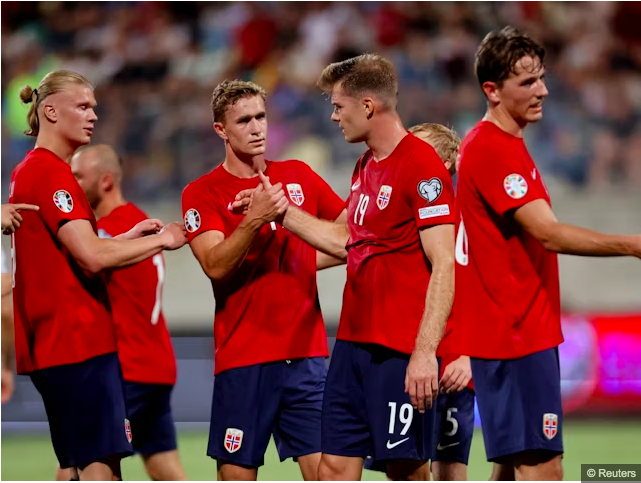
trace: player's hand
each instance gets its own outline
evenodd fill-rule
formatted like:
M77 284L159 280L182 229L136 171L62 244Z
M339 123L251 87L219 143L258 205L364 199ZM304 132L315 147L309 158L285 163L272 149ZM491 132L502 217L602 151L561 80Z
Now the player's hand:
M438 394L438 363L435 354L429 354L423 351L415 349L410 358L406 373L405 384L405 392L409 394L411 403L414 408L419 410L420 413L424 413L426 409L430 409L435 402Z
M440 382L440 387L442 392L447 393L460 392L467 386L472 377L470 358L467 356L460 356L459 358L453 361L445 367L442 378Z
M246 216L252 219L261 221L261 225L277 220L283 216L289 206L289 202L282 188L282 182L272 186L268 178L259 170L259 175L261 183L255 191L252 196L251 206Z
M123 238L130 240L137 239L149 235L155 234L159 232L164 228L164 224L161 220L157 219L147 219L142 221L135 225L132 229L127 232Z
M1 374L1 403L4 404L10 400L14 391L14 378L13 371L8 368L2 363Z
M32 210L36 211L39 210L39 206L28 204L19 203L15 204L3 204L1 207L1 227L4 235L11 235L20 225L23 219L18 210Z
M252 189L246 189L241 191L236 195L235 200L231 203L229 207L230 211L234 214L241 214L246 215L251 208L253 199L253 193L255 192L256 188Z
M160 231L159 236L163 237L164 250L174 250L180 248L187 243L187 234L184 223L174 222L167 225Z

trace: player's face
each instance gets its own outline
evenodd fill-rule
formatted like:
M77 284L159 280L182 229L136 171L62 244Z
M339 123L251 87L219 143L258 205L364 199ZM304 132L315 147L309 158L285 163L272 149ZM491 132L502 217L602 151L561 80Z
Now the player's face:
M366 140L368 129L368 117L363 102L359 99L345 94L340 85L336 85L332 91L331 100L333 111L331 116L331 120L338 123L347 142L350 143L358 143Z
M539 59L525 56L516 63L515 70L499 89L497 93L504 108L518 124L523 126L529 123L538 122L543 116L542 106L544 98L549 94L545 84L545 69Z
M89 143L93 132L94 124L97 119L95 112L96 102L93 91L90 87L82 85L70 83L60 92L49 97L52 110L48 110L45 105L45 114L51 117L55 122L55 129L61 136L75 145L85 145Z
M80 186L84 192L91 207L94 208L98 205L102 197L100 188L101 184L101 175L97 168L97 164L92 153L84 153L82 152L73 156L70 164L72 171Z
M267 121L265 104L264 100L260 95L250 97L241 99L226 110L224 123L215 123L214 127L218 134L224 139L229 142L232 149L235 153L250 156L255 156L264 154L266 147Z

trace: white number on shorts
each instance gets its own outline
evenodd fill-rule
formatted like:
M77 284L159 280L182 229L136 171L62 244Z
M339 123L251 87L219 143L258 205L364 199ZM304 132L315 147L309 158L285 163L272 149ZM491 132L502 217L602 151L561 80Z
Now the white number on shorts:
M159 319L162 303L162 291L164 283L165 277L165 267L164 267L162 255L158 254L152 258L153 263L157 269L157 274L158 282L157 280L155 303L152 311L151 320L151 325L156 325Z
M401 436L405 435L408 431L411 425L413 417L413 409L410 403L406 403L401 406L399 413L399 419L401 423L405 425L401 432ZM389 402L388 405L390 408L390 412L389 433L394 434L395 425L396 419L396 414L397 402Z
M457 433L459 425L457 420L456 419L452 417L452 413L456 413L459 410L455 407L451 408L448 408L447 411L446 419L452 424L452 429L444 434L447 436L453 436Z
M469 243L468 238L462 218L461 217L457 238L456 236L455 252L455 256L456 262L463 266L467 266L469 262Z
M362 193L360 195L359 201L356 208L354 216L354 223L362 226L365 213L367 209L369 202L369 196ZM358 217L360 213L360 221Z

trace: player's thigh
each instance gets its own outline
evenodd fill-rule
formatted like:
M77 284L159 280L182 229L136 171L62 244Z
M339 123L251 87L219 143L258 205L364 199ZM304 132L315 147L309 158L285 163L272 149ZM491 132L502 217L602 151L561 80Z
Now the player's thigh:
M435 462L468 464L469 456L474 430L474 410L475 394L471 389L466 388L459 392L447 394L442 393L437 396L437 407L433 441L432 460Z
M284 369L284 382L280 407L274 432L274 438L281 460L317 453L321 452L321 419L323 395L327 373L324 357L287 360Z
M132 454L131 435L127 419L120 364L116 352L95 357L80 363L49 368L33 373L31 379L42 397L49 422L52 443L61 468L78 467L85 467L93 462L107 459L116 460Z
M467 481L467 465L463 463L444 461L433 461L431 465L432 475L434 481Z
M322 453L337 456L363 458L373 454L372 440L369 429L368 416L366 406L366 395L364 391L361 367L369 362L369 353L357 344L337 339L333 351L324 391L321 420L321 445Z
M147 474L154 481L187 481L185 472L179 457L178 450L170 450L172 451L157 452L153 454L143 454L142 456Z
M132 443L135 452L144 455L169 452L177 449L177 443L175 425L171 409L171 394L174 386L163 384L153 384L130 382L125 382L124 387L127 404L127 412L133 435Z
M563 480L562 455L552 451L540 450L528 451L516 455L513 459L515 478L518 481L559 481Z
M472 359L472 368L488 462L508 463L518 453L533 451L543 454L563 454L562 433L562 407L560 385L560 373L557 348L552 348L517 359L505 360L496 360Z
M375 460L388 460L426 461L430 460L436 409L435 405L422 414L413 408L404 385L409 356L380 346L373 346L371 350L371 363L366 370L365 390L369 428L373 438ZM408 466L408 471L412 469Z
M209 439L207 454L221 463L235 465L242 467L256 468L264 464L264 455L273 431L282 393L282 377L285 360L271 363L259 364L226 370L216 375L214 382Z

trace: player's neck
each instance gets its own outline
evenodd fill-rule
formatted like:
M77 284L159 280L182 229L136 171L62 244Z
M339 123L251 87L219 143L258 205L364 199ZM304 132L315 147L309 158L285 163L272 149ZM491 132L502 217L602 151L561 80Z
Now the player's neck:
M68 141L53 133L41 130L37 137L35 148L43 148L52 152L67 163L69 163L72 156L79 146L70 144Z
M121 206L125 205L127 203L119 189L114 191L104 196L104 197L98 205L93 210L97 220L109 215L112 211Z
M376 161L382 160L389 157L401 141L407 134L407 132L402 123L399 116L396 114L394 115L387 115L383 116L377 121L372 120L373 124L372 129L366 141L367 146L370 148Z
M223 166L226 171L239 178L251 178L258 175L258 170L266 171L266 164L264 155L251 156L245 158L239 155L232 150L228 148Z
M491 122L504 131L516 137L523 137L523 131L525 127L520 125L513 117L498 106L496 107L489 107L483 119L485 121Z

